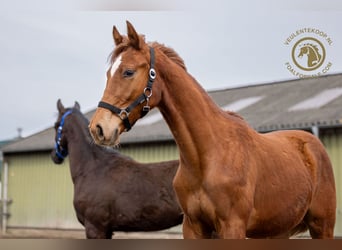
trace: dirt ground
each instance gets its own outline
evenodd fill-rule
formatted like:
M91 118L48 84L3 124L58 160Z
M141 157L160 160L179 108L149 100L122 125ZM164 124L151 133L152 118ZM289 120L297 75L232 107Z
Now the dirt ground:
M85 234L84 230L61 230L39 229L7 229L6 233L4 234L0 232L0 239L60 239L85 239ZM113 239L182 239L182 234L177 232L159 231L157 232L137 232L131 233L119 232L115 232Z
M63 230L41 229L27 229L11 228L7 229L5 234L2 233L0 227L0 239L85 239L85 230ZM163 231L149 232L134 232L130 233L120 232L115 232L112 239L183 239L180 227L176 227L171 229ZM299 239L309 239L310 237L308 233L305 233L292 238ZM342 239L342 237L336 236L335 239Z

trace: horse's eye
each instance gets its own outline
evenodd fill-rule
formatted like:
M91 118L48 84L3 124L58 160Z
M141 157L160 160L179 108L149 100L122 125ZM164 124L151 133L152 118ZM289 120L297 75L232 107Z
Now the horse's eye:
M123 77L128 78L133 76L135 72L136 71L132 70L128 69L130 70L125 70L123 73Z

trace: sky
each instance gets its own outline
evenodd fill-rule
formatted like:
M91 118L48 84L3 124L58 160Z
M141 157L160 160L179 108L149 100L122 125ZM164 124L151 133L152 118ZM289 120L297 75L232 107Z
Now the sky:
M217 0L116 0L61 0L57 1L45 0L0 0L0 141L15 138L18 134L18 128L22 128L22 136L27 136L53 126L57 115L56 102L60 98L66 107L72 106L76 100L80 103L82 111L86 112L94 109L102 96L106 81L105 74L109 66L107 58L114 47L111 27L116 26L122 34L126 34L126 20L130 21L138 32L145 35L147 41L157 41L173 48L184 60L188 70L206 90L212 90L266 83L298 78L295 74L296 68L285 63L291 62L291 47L296 39L290 35L305 28L321 32L321 38L326 50L325 64L330 63L326 74L342 73L342 32L340 26L342 22L342 2L338 0L297 0L277 1L265 0L255 1L241 0L237 1ZM331 43L327 44L327 37Z

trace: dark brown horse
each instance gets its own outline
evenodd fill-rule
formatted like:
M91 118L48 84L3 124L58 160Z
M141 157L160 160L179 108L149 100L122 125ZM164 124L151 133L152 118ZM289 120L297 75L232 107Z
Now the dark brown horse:
M127 21L128 36L122 36L114 26L113 35L116 47L112 55L112 64L107 73L107 83L102 100L91 121L90 130L95 142L102 145L114 145L118 143L120 134L127 130L151 108L158 107L172 132L180 150L180 165L174 180L174 187L184 212L183 232L184 238L209 238L214 234L221 238L234 238L289 237L294 234L309 229L312 238L332 238L335 224L336 198L334 179L331 163L325 150L319 139L309 133L301 131L282 131L265 134L259 134L242 119L231 113L223 112L212 100L203 89L187 71L183 61L173 50L157 43L145 43L143 36L138 35L133 26Z
M57 104L59 113L58 119L55 125L56 131L56 146L51 155L54 162L58 164L62 163L67 154L69 154L70 168L74 189L74 206L78 220L85 228L87 238L111 238L114 231L152 231L166 229L182 223L183 216L172 186L173 179L178 167L178 161L171 161L158 163L144 164L139 163L111 149L100 147L91 142L88 127L88 120L83 116L77 103L72 109L65 109L59 99Z

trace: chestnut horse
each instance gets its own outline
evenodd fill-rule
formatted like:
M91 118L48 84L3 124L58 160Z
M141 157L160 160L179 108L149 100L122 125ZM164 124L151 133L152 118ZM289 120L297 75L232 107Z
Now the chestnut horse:
M286 238L309 229L312 238L333 238L336 206L336 193L332 167L326 151L318 138L304 131L282 131L260 134L255 131L242 119L231 113L226 113L218 107L205 91L187 71L183 61L175 51L158 43L146 43L143 36L139 35L131 24L127 22L128 36L122 36L114 26L113 35L116 47L112 54L112 63L107 73L107 84L101 101L90 123L90 131L96 143L102 145L114 145L118 143L120 134L128 129L149 110L155 107L159 108L175 139L180 153L180 165L173 182L175 190L184 213L183 230L183 238L209 238L214 235L220 238L280 238Z
M153 231L166 229L182 223L183 215L172 186L172 181L179 165L178 160L157 163L141 164L128 157L121 154L114 150L97 146L92 142L88 128L88 121L81 112L78 102L73 108L66 109L59 100L57 104L59 115L55 125L56 133L56 145L51 155L53 161L57 164L61 164L69 152L71 178L74 185L74 206L78 220L85 228L87 238L112 238L113 231Z

